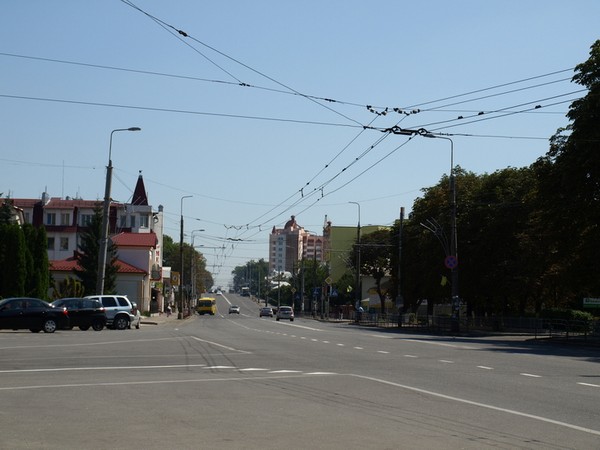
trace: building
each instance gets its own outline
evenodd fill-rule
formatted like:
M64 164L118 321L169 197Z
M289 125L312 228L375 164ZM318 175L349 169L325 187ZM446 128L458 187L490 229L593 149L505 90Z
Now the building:
M161 205L156 212L149 204L142 176L140 172L130 203L111 203L109 210L109 236L118 247L118 259L120 264L117 276L117 293L128 295L131 300L136 302L141 311L150 311L161 307L162 276L163 209ZM97 208L101 208L102 201L67 198L54 198L43 192L41 199L12 199L14 206L22 212L24 222L37 226L45 226L48 238L48 256L51 273L55 281L60 281L72 274L75 262L74 256L80 246L82 233L86 231Z
M319 236L312 234L296 223L295 216L291 216L290 220L286 222L285 226L280 229L273 227L272 231L269 237L269 269L271 273L282 272L296 273L299 269L299 261L306 259L315 260L319 262L325 262L325 251L326 245L324 236Z

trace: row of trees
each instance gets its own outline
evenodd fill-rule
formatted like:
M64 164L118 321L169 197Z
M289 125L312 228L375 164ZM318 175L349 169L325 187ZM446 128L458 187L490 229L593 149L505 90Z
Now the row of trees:
M589 60L576 67L573 81L589 89L586 96L573 102L567 115L571 122L552 136L548 153L528 167L502 169L491 174L477 175L458 167L456 173L458 216L458 241L460 296L474 313L515 313L538 312L543 308L562 307L581 308L583 298L600 296L600 158L600 40L592 44ZM450 231L450 196L448 178L444 176L437 185L423 190L423 196L414 203L409 219L401 225L398 221L390 230L365 236L361 244L361 273L376 277L391 273L392 283L388 295L395 299L401 292L406 309L414 310L422 298L444 303L450 298L449 274L444 265L444 240ZM400 234L402 239L402 254L398 249Z
M4 201L0 206L0 297L27 296L47 299L50 280L49 276L47 252L47 239L44 227L36 228L29 224L20 226L12 221L12 209L10 201Z
M169 235L163 235L163 266L170 267L172 271L177 272L181 274L181 285L190 289L193 285L197 293L206 292L213 284L213 279L212 274L206 269L206 260L203 255L189 244L184 242L182 247L183 251L183 269L181 266L180 247L179 243L175 243Z
M472 313L519 314L538 312L545 308L580 308L584 297L600 297L600 109L600 40L591 46L590 59L576 67L573 81L588 89L587 95L573 102L567 116L571 123L551 137L549 152L528 167L502 169L490 174L477 175L460 167L456 168L459 292ZM408 219L389 228L363 236L361 240L361 267L355 268L357 245L347 259L350 263L349 271L337 284L337 303L353 304L353 295L347 293L354 284L352 273L359 269L361 276L372 276L377 284L383 310L385 297L395 300L401 296L406 311L414 311L424 298L429 304L450 302L450 273L444 264L451 227L451 202L448 176L443 176L436 186L423 189L423 195L415 201ZM305 283L305 294L310 295L311 287L321 287L326 274ZM234 279L240 279L256 261L234 269ZM382 283L385 278L391 280L386 286Z

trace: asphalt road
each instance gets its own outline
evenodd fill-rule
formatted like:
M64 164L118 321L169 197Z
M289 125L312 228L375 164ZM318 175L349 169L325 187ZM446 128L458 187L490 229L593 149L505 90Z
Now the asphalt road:
M451 338L408 334L298 318L293 322L258 317L258 306L249 299L227 294L218 297L219 314L142 326L140 330L61 331L51 335L0 331L0 448L91 449L142 447L146 449L409 449L416 448L447 449L470 448L600 449L600 352L528 342L521 337ZM241 315L227 315L228 303L241 305Z

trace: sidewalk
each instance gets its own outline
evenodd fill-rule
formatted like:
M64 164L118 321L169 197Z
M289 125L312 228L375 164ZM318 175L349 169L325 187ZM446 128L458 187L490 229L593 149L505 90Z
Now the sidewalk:
M177 318L178 314L176 312L167 317L167 313L158 314L160 313L155 313L148 317L143 316L141 319L141 324L146 325L157 325L179 320Z

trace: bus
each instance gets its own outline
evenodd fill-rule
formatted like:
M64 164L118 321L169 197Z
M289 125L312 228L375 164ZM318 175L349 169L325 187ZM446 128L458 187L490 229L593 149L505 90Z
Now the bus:
M246 286L241 288L241 296L250 296L250 288Z
M200 315L208 314L215 315L217 310L216 307L216 299L212 297L202 297L197 301L196 312Z

